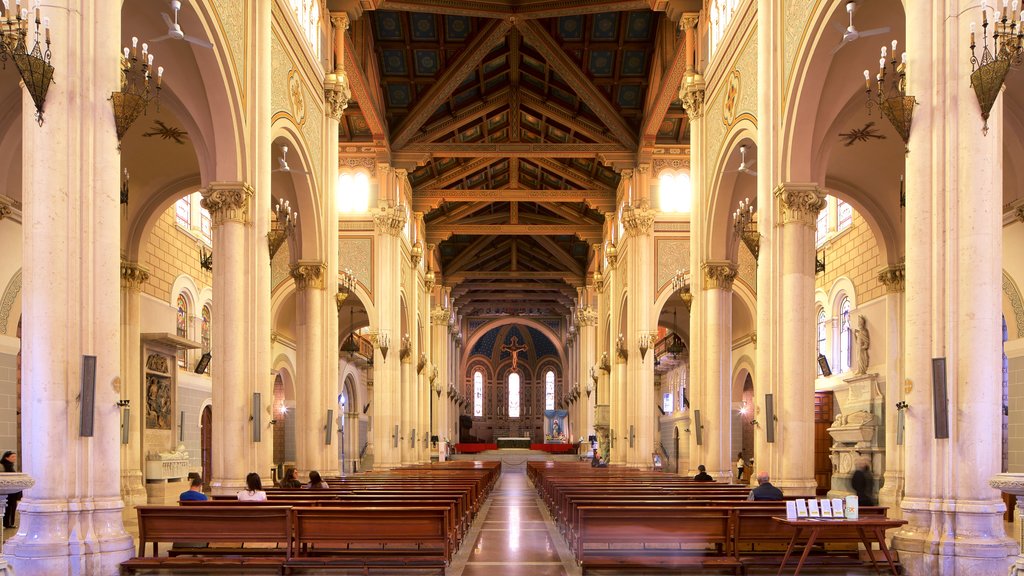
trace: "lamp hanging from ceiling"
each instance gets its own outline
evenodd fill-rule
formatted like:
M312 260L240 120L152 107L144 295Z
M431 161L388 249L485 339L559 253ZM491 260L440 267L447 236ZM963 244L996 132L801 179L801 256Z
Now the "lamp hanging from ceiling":
M140 115L147 112L149 103L155 101L159 112L159 98L164 70L162 66L157 67L155 82L152 75L154 56L149 50L148 44L142 43L141 59L138 54L138 37L132 37L132 48L124 47L121 62L121 74L120 91L112 92L110 100L113 110L118 141L122 140L127 131Z
M29 10L21 8L20 0L16 2L14 10L10 9L8 0L1 0L0 5L0 63L6 64L7 59L12 59L36 107L36 121L41 126L43 122L43 109L48 89L53 80L54 68L50 63L51 57L51 38L48 18L41 18L39 1L36 0L34 7L34 28L32 46L30 50L28 41L29 27ZM41 46L45 41L45 51ZM41 24L44 30L41 36Z

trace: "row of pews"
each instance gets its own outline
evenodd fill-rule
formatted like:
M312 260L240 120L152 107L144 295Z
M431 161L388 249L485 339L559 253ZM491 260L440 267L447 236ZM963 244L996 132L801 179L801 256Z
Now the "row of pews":
M139 556L121 564L122 575L144 570L266 572L289 574L306 570L344 570L442 574L462 542L478 510L500 476L502 463L456 461L367 473L341 478L327 478L330 489L316 490L267 489L267 502L240 502L233 495L215 496L210 501L180 502L178 506L137 506L139 526ZM160 544L175 544L161 556Z
M676 570L685 569L742 574L752 565L779 567L786 548L793 536L793 530L772 519L786 516L785 502L747 501L750 486L697 482L674 475L627 468L593 468L587 463L551 462L528 462L527 474L585 575L589 570ZM856 566L862 565L856 544L863 541L863 535L854 527L829 532L829 549L814 550L807 563ZM881 507L860 507L861 517L885 517L886 509Z

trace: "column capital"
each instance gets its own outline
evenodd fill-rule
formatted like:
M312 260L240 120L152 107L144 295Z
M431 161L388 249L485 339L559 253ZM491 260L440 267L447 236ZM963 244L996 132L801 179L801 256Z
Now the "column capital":
M690 30L696 27L699 21L699 13L691 12L684 12L679 20L680 29L684 31Z
M325 286L324 279L326 275L326 265L320 261L300 261L291 267L290 274L295 281L297 290L302 291L308 289L316 289L323 290Z
M624 209L622 215L623 225L627 233L633 237L648 235L652 233L656 213L641 202L641 206L635 207L629 206Z
M340 67L337 71L326 75L324 83L324 94L327 116L336 121L340 121L343 116L344 110L348 107L351 96L351 91L347 74L344 68Z
M590 305L576 310L576 319L579 326L584 327L596 326L597 322L597 313Z
M447 326L451 315L449 309L441 307L434 307L430 314L431 324L435 326Z
M713 289L719 289L727 291L731 291L733 282L737 274L737 265L729 261L704 261L701 265L705 280L704 284L704 288L708 290Z
M878 273L878 279L886 288L886 293L901 293L905 291L905 263L900 263L895 265L883 268Z
M332 12L330 15L330 20L336 29L342 32L349 28L350 20L346 12Z
M406 223L407 219L406 211L404 206L400 204L398 205L380 209L373 212L373 217L375 229L378 233L385 233L389 235L397 237L402 231Z
M683 85L680 88L679 97L685 110L690 117L698 120L702 118L704 113L705 89L705 82L698 75L685 78Z
M792 222L801 223L814 229L818 214L825 206L825 193L815 183L780 183L775 189L774 194L778 211L778 219L780 223L787 224Z
M201 191L202 197L201 206L209 211L214 226L218 226L227 222L236 222L246 224L251 222L250 209L251 200L255 193L251 186L243 182L213 182L205 189Z
M142 285L149 280L150 275L148 269L139 265L138 263L122 259L120 264L121 276L121 285L122 289L136 292L141 290Z

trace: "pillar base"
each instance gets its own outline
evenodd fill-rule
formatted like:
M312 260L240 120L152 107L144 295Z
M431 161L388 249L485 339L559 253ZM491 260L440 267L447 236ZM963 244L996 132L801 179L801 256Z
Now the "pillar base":
M144 505L148 503L148 498L141 470L136 469L134 470L122 470L121 477L121 496L125 510L131 512L134 518L134 507L138 505Z
M910 522L896 533L892 541L892 548L898 551L907 576L954 576L970 574L1006 575L1017 559L1018 545L1005 534L1002 518L1006 506L1000 501L903 499L903 517Z
M213 478L210 483L210 490L213 495L236 495L238 491L248 488L244 478L238 479L221 479ZM261 482L265 483L261 476Z
M902 518L900 504L905 484L903 474L891 473L887 470L883 479L883 485L878 494L879 504L889 508L889 517Z
M19 506L20 522L18 533L5 544L4 558L17 573L57 575L84 574L103 576L118 574L120 564L134 556L133 538L125 532L122 521L122 505L119 497L105 500L65 501L40 501L26 500Z

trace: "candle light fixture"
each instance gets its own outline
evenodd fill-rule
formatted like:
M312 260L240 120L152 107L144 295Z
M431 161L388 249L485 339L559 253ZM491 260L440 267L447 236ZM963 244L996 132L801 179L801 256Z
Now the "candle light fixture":
M760 235L757 228L756 213L755 209L749 198L740 201L738 208L733 214L733 218L734 222L733 226L735 235L744 243L756 260L759 254L759 247Z
M132 37L132 48L124 47L121 61L121 77L120 90L111 94L111 100L115 121L117 136L119 143L127 131L139 116L148 111L148 106L151 101L155 101L159 111L159 95L162 83L163 67L157 67L155 82L152 74L155 55L149 52L148 44L142 43L141 59L138 53L138 37Z
M41 126L43 122L43 110L47 91L53 80L54 68L50 63L51 57L51 38L48 18L41 18L39 2L36 0L34 7L34 26L32 46L29 50L29 10L21 8L20 0L15 4L15 8L11 9L7 0L2 0L0 4L0 64L5 65L8 59L13 61L35 105L37 123Z
M267 235L270 258L273 259L287 238L293 234L297 223L298 212L291 209L289 200L279 200L274 207L274 218L271 222L271 228Z
M981 4L982 12L982 51L979 59L976 49L976 25L973 21L970 26L970 42L972 71L971 82L980 106L983 120L983 133L987 134L988 128L987 121L993 106L1012 64L1020 64L1024 55L1024 25L1017 0L1012 1L1012 10L1008 0L1004 0L1002 16L998 9L993 12L992 33L990 46L989 37L988 3L983 0Z
M876 88L874 98L872 96L872 78L869 70L864 70L868 114L876 104L907 145L912 124L914 108L917 103L916 97L906 94L906 73L907 61L906 52L897 60L897 39L891 42L891 57L888 62L890 70L886 70L888 47L882 45L879 62L879 70L875 77Z

